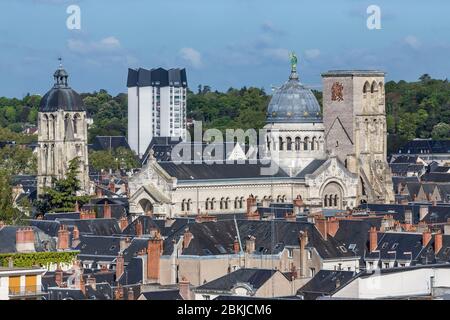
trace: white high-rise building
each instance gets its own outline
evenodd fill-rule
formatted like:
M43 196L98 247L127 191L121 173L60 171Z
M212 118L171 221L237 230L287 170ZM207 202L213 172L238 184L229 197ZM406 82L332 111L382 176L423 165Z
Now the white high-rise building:
M169 137L186 139L186 106L187 86L186 69L171 69L167 70L162 68L148 70L143 68L137 69L129 69L127 82L128 92L128 141L131 148L142 158L153 137Z

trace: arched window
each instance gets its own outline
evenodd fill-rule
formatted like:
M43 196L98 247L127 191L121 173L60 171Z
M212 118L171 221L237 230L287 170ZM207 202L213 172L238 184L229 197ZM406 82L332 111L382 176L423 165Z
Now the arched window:
M239 208L239 199L237 196L234 201L234 208L237 209Z
M301 140L301 138L300 137L296 137L295 140L295 150L298 151L300 150Z
M377 85L375 81L373 81L371 87L371 93L377 92L378 90Z
M215 198L212 198L210 204L210 209L213 210L214 210L215 204Z
M74 134L77 134L78 132L79 115L77 114L75 114L73 118L73 130Z
M220 208L221 210L225 208L225 202L224 198L221 198L220 203Z
M45 139L49 139L49 129L48 116L44 114L41 119L41 125L42 135L44 138Z
M291 137L287 137L287 150L290 151L292 150L292 141Z
M185 211L185 199L183 199L181 203L181 211Z
M304 142L304 150L308 150L309 149L308 144L309 146L309 138L307 137L305 137Z
M190 199L188 199L187 202L187 206L186 211L191 211L192 200Z
M338 195L335 195L334 198L334 207L337 207L338 205Z
M205 209L208 210L209 210L209 208L210 198L207 198L205 202Z
M283 143L284 145L282 137L279 137L279 150L283 150L284 148L284 146Z
M366 81L363 88L363 93L365 94L369 92L370 87L370 83L367 81Z
M325 195L324 198L324 202L323 206L326 207L328 206L328 195Z
M267 148L269 152L270 150L270 140L268 136L267 138Z
M225 209L228 209L229 207L229 203L230 199L227 197L225 200Z
M316 137L313 137L312 139L311 146L311 150L315 150L317 149L316 146L317 141Z
M240 200L240 209L242 209L243 208L244 198L245 197L241 197Z

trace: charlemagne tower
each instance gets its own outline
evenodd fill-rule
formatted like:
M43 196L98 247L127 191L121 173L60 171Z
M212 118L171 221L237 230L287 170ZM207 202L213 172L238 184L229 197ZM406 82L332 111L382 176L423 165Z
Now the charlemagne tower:
M78 176L82 192L88 192L89 185L88 168L87 131L86 111L82 100L79 94L69 87L68 82L69 76L60 63L59 67L54 74L54 86L43 97L40 103L38 117L38 192L41 195L44 187L52 187L54 179L60 179L65 177L70 161L78 156L79 161Z

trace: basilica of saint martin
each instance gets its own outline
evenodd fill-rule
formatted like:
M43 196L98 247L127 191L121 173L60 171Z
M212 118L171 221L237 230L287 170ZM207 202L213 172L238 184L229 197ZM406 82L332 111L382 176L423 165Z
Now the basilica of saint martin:
M390 203L394 200L391 175L386 159L386 129L384 83L384 72L369 70L346 70L330 71L323 74L323 114L312 91L300 83L295 64L291 65L290 79L274 92L267 111L265 143L266 157L276 153L274 160L280 169L268 175L262 173L265 165L260 162L230 163L176 163L166 156L173 146L169 141L152 141L149 156L142 169L129 180L130 200L130 213L152 213L158 216L171 217L185 215L228 213L242 213L247 211L246 199L251 195L264 206L274 203L292 203L296 199L301 199L305 209L320 208L340 209L353 208L364 202ZM246 157L238 143L232 153L226 156L235 159Z

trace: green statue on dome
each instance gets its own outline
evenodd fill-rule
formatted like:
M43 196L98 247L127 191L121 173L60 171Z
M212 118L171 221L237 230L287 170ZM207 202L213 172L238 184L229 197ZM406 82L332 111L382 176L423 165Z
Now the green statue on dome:
M298 63L297 57L295 53L295 52L291 51L293 52L290 52L289 56L291 65L291 68L292 72L296 72L297 66L297 61Z

